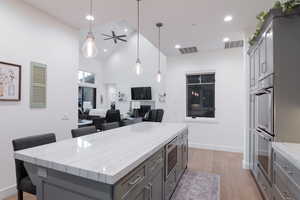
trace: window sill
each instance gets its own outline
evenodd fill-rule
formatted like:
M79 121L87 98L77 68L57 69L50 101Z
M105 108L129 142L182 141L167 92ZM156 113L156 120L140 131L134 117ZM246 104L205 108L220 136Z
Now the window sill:
M201 123L213 124L217 124L219 123L216 118L202 118L198 117L200 118L185 117L185 121L188 122L193 122L198 123L196 122Z

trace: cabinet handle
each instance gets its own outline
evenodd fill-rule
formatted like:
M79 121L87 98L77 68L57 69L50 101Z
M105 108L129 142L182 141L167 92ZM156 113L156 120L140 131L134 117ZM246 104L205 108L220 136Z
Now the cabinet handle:
M135 180L128 183L128 184L132 186L132 185L136 185L142 178L141 176L138 176Z
M287 171L289 171L289 167L287 166L283 166L283 169Z
M144 187L149 191L149 200L152 200L152 184L150 183L149 182L148 186Z
M292 171L288 171L287 173L292 176L293 174L294 176L294 172Z

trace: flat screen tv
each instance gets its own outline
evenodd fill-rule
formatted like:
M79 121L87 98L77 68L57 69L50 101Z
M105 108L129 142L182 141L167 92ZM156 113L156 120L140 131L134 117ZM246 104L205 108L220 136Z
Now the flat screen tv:
M131 96L132 100L152 100L151 87L134 87L136 88L131 88Z

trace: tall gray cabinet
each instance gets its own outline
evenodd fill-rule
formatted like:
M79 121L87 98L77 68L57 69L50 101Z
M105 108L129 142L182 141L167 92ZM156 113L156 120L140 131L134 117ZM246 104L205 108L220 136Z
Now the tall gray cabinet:
M300 8L296 8L293 12L287 14L278 9L271 10L263 26L261 33L257 38L255 42L250 48L248 52L249 58L249 81L249 130L248 134L249 142L248 146L249 148L249 167L265 199L275 199L273 189L273 176L272 172L273 166L271 145L272 141L285 142L300 143L300 42ZM260 125L264 123L266 117L268 121L268 132L271 133L268 137L262 137L260 133ZM271 92L265 103L260 96L263 87L263 92ZM261 108L266 104L271 108L265 109ZM268 109L268 117L264 112ZM264 159L269 163L264 163Z

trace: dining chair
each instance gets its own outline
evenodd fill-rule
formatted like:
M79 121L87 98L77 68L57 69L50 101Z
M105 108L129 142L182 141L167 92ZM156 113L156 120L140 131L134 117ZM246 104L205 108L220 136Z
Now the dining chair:
M97 133L97 130L95 126L87 126L89 127L84 127L76 129L73 129L71 130L72 138L75 138L83 136L92 134Z
M18 200L23 200L23 192L29 193L35 195L36 195L36 188L34 184L32 182L24 166L24 162L20 160L16 159L15 160L16 176L17 180ZM27 137L16 139L12 141L13 146L13 150L16 151L22 150L35 147L52 143L56 142L56 138L55 134L51 133L50 134L46 134Z

